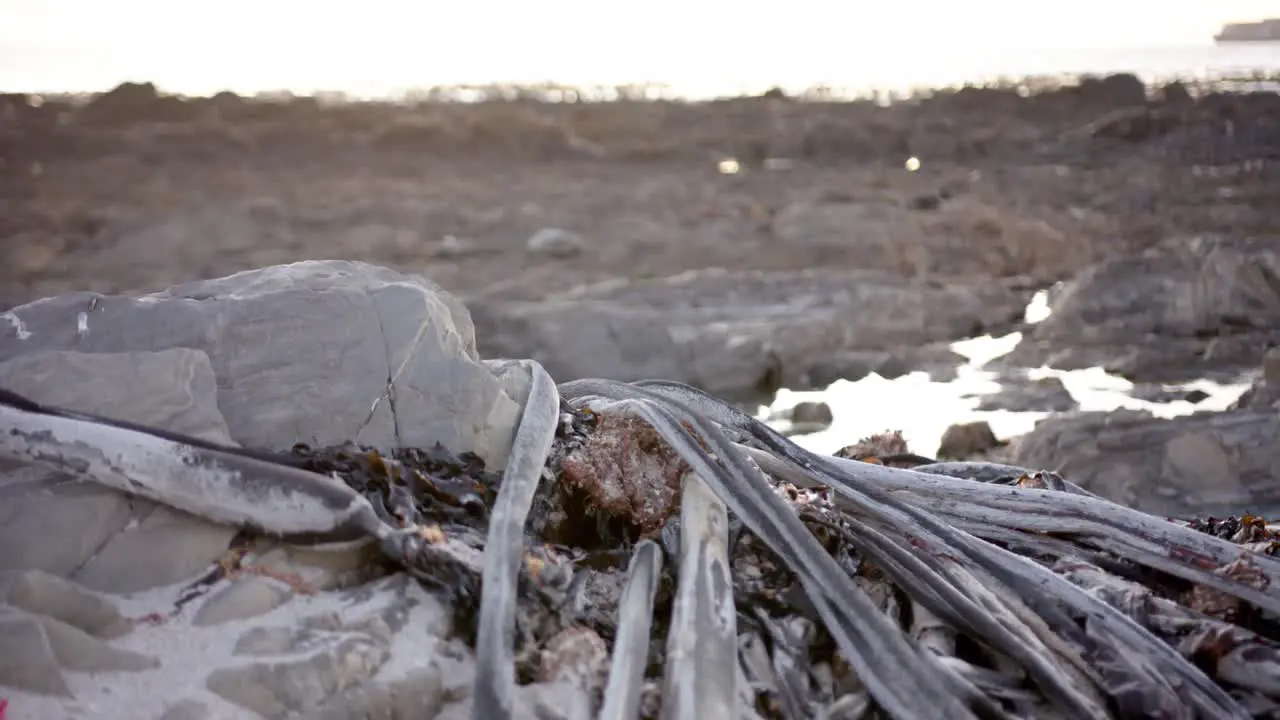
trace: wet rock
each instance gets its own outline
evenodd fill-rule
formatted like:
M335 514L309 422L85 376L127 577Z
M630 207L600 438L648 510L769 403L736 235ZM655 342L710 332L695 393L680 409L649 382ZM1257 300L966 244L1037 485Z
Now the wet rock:
M1280 401L1280 346L1268 351L1263 359L1261 371L1258 378L1253 382L1251 386L1232 406L1233 410L1244 409L1262 411L1275 408Z
M557 228L544 228L532 235L527 242L527 247L530 252L548 257L559 258L572 257L579 254L585 250L585 243L580 236L565 230Z
M1138 383L1127 393L1133 398L1156 404L1164 404L1181 401L1198 404L1210 396L1201 390L1169 389L1158 383Z
M208 356L218 388L216 400L233 438L257 447L287 449L297 442L321 445L352 441L379 447L399 445L430 446L435 443L474 450L494 467L504 466L520 407L475 353L474 330L465 307L423 278L357 262L315 261L248 271L221 279L193 282L139 298L76 293L38 301L11 310L9 325L0 325L0 361L43 350L75 350L86 353L114 353L181 348L197 350Z
M799 403L791 409L788 415L793 427L799 431L814 432L830 427L834 419L830 406L823 402L806 401Z
M0 608L0 687L9 687L47 695L72 697L43 626L36 617Z
M767 400L779 387L809 388L810 369L840 352L889 350L955 340L1010 326L1022 316L1027 297L1021 293L989 284L979 286L915 283L893 274L871 271L734 272L710 270L651 280L616 280L580 288L537 302L473 302L472 308L486 356L537 358L559 382L588 377L609 377L621 380L661 377L688 383L732 400Z
M131 628L131 623L123 617L114 605L100 596L86 591L78 585L60 577L36 570L0 572L0 601L14 608L56 619L98 638L112 639L127 633Z
M940 459L963 460L977 457L990 450L1000 447L1005 443L997 439L989 424L983 421L969 423L953 424L944 431L936 456Z
M1158 419L1144 412L1123 410L1110 413L1083 413L1042 420L1031 433L1021 438L1014 454L1014 464L1030 467L1059 469L1066 478L1102 496L1153 514L1181 517L1250 513L1266 515L1280 512L1280 498L1273 480L1280 465L1280 418L1275 413L1241 410L1222 413L1202 413L1170 419Z
M1001 390L994 395L984 396L977 409L981 411L1003 410L1017 412L1039 411L1052 412L1063 412L1076 409L1080 406L1058 378L1045 378L1034 380L1004 378Z
M264 577L256 576L248 576L236 580L208 598L193 619L191 624L199 626L217 625L232 621L255 617L266 613L287 602L294 594L292 590Z
M1280 243L1274 238L1200 238L1166 242L1142 254L1105 261L1091 267L1067 283L1052 304L1052 314L1036 326L1012 353L995 361L1000 366L1034 367L1045 364L1061 369L1081 369L1098 366L1138 382L1184 382L1204 377L1252 370L1269 347L1280 345Z

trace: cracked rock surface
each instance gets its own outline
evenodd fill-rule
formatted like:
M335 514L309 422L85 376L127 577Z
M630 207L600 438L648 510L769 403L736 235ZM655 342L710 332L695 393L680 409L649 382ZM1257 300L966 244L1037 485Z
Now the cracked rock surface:
M474 672L469 648L452 638L451 614L407 575L390 573L368 541L246 539L228 527L41 467L0 461L0 697L8 700L9 717L157 719L423 717L466 705ZM494 467L503 467L529 380L502 363L478 360L471 321L462 305L421 278L358 263L325 261L275 267L176 287L145 297L68 294L15 308L0 321L0 387L47 405L129 421L224 444L278 449L351 440L373 447L444 444L472 450Z
M77 292L33 302L10 310L0 325L0 385L23 394L37 385L34 400L79 410L87 399L113 393L103 388L120 380L134 381L135 396L153 396L152 379L173 384L186 380L192 403L212 392L231 437L241 444L283 450L300 441L318 446L347 441L378 447L429 446L434 442L471 449L493 466L504 466L520 405L477 356L473 322L461 303L423 278L357 262L310 261L243 272L223 278L182 284L140 298ZM45 351L123 355L119 364L151 363L142 370L122 370L87 383L66 382L65 396L49 397L45 377L65 377L64 369L79 362L101 368L101 361L27 356ZM151 357L154 352L185 348L182 360ZM34 368L57 362L57 367L40 376ZM147 417L148 424L167 427L164 417Z

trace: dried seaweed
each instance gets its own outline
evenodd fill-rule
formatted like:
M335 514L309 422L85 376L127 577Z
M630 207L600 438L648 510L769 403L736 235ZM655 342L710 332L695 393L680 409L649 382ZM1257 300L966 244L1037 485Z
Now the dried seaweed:
M509 717L517 682L566 678L604 718L709 717L811 718L914 717L1254 717L1280 713L1280 563L1276 533L1259 517L1164 520L1110 503L1047 471L986 463L937 463L886 441L837 459L808 452L724 402L674 382L575 381L556 388L536 363L526 362L534 382L508 467L498 476L475 457L440 447L389 451L343 446L276 453L230 448L106 419L44 407L0 392L0 456L38 462L255 532L288 536L360 532L374 536L387 557L440 594L455 609L458 633L477 647L476 718Z

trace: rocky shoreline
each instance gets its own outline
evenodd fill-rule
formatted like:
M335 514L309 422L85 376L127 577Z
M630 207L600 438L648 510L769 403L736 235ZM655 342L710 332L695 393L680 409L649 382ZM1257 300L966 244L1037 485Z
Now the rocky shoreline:
M1280 687L1270 683L1280 658L1273 531L1255 517L1170 522L1101 500L1095 474L1135 475L1132 462L1113 452L1093 457L1074 438L1136 433L1168 451L1157 473L1203 477L1206 433L1246 433L1275 461L1277 379L1271 362L1235 411L1190 418L1196 438L1170 440L1168 421L1049 421L1019 445L1027 466L936 462L907 452L900 438L869 439L832 460L806 453L718 400L671 382L548 381L537 364L480 359L467 308L426 280L365 264L329 261L268 268L137 297L69 294L14 308L0 342L0 386L16 394L0 404L7 425L0 483L1 690L15 716L239 717L466 716L591 717L605 705L620 718L692 711L736 717L909 717L921 702L972 717L1005 711L1032 717L1124 717L1162 712L1248 717L1280 708ZM491 557L504 528L515 528L522 548L509 568ZM1037 470L1062 457L1078 463L1062 475ZM1235 499L1200 484L1198 503ZM513 619L490 612L496 602L512 602Z
M313 99L175 98L135 84L86 100L0 95L0 229L10 261L1 268L0 375L5 422L146 452L98 466L38 432L0 444L0 705L17 717L463 717L513 706L521 717L655 717L673 702L691 714L742 717L891 717L948 706L957 716L1100 717L1269 714L1278 710L1272 513L1279 511L1280 241L1275 234L1280 140L1276 94L1152 87L1122 75L1037 91L971 88L882 105L767 96L712 102L549 103L525 98L474 103L326 103ZM747 408L778 392L922 370L945 380L963 363L953 341L1021 331L1016 349L989 363L1007 388L982 406L1054 413L1011 443L978 425L954 429L936 460L891 433L853 441L833 459L806 452L697 389ZM1063 386L1028 378L1039 367L1107 369L1155 398L1165 385L1205 378L1254 384L1230 410L1163 419L1132 411L1082 412ZM519 536L524 550L500 576L508 595L482 601L494 549ZM831 408L809 407L787 419L803 430L831 423ZM1048 289L1050 315L1033 324L1022 317L1033 294ZM519 439L532 407L544 415L541 440ZM528 523L512 524L511 497L528 492ZM214 469L193 484L177 483L201 457ZM510 648L494 607L514 603ZM529 398L548 374L559 406ZM871 637L898 676L866 662ZM227 480L225 467L240 468L260 484ZM687 695L689 677L714 690Z

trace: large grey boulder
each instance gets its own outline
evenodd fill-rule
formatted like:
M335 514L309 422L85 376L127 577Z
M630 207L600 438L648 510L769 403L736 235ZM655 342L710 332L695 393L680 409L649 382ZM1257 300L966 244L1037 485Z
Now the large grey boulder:
M41 467L0 462L0 693L13 717L265 718L415 715L428 718L467 701L474 670L470 649L453 640L450 610L403 573L391 573L369 540L299 546L299 538L236 537L238 530ZM504 465L530 378L513 364L478 360L467 310L424 279L354 262L308 262L189 284L139 298L77 294L46 299L0 314L0 386L39 402L157 427L221 443L285 449L296 442L327 443L352 439L377 446L445 444L451 451L476 450L494 466ZM557 706L555 688L536 684L522 692L543 692Z
M452 449L474 451L493 465L504 465L522 399L476 355L474 329L466 309L454 298L423 278L357 262L313 261L249 271L219 279L187 283L154 294L132 297L76 293L31 302L5 313L0 328L0 363L46 351L72 351L85 354L151 352L182 347L204 355L216 381L216 403L233 439L247 446L285 449L296 443L325 444L350 440L379 447L443 444ZM93 382L108 385L118 382L117 376L103 376ZM98 388L81 392L109 392Z
M1240 238L1200 237L1170 241L1136 256L1113 259L1092 266L1064 285L1051 304L1052 314L1033 329L1015 351L997 362L1003 365L1034 366L1045 364L1065 370L1098 366L1137 381L1174 382L1212 375L1236 373L1255 366L1267 348L1280 345L1280 237Z
M882 271L739 272L704 270L661 279L609 281L572 290L541 301L509 303L474 302L471 307L485 355L504 357L529 357L541 362L559 383L589 376L628 380L659 377L688 383L724 397L747 400L769 395L780 387L804 388L820 373L830 359L858 351L889 351L1009 329L1022 315L1029 295L993 285L981 286L915 282Z

